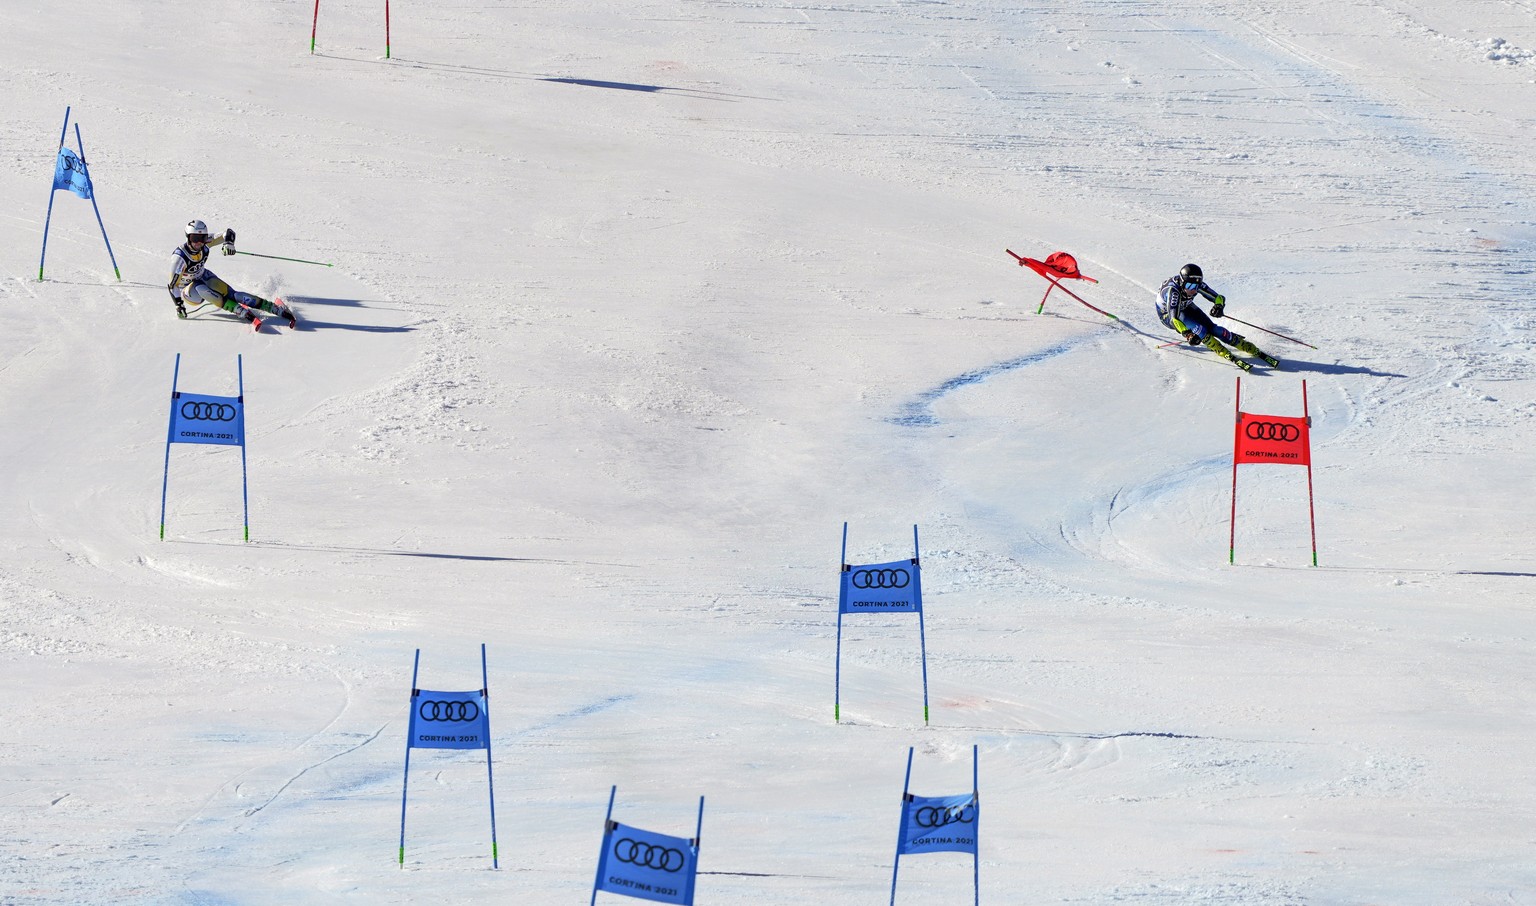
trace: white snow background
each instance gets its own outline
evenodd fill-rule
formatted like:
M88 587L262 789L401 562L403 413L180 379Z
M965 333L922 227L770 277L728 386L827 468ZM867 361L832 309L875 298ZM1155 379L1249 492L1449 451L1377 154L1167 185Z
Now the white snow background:
M706 796L697 903L884 904L908 745L918 795L964 793L980 746L982 902L997 904L1536 904L1533 663L1536 213L1536 4L1527 0L1077 0L1073 2L684 0L394 3L390 60L378 0L323 0L313 55L308 0L229 3L5 0L0 6L0 684L0 903L588 902L610 785L622 822L687 837ZM1232 323L1286 363L1243 380L1244 410L1299 416L1305 380L1314 432L1318 567L1311 567L1304 470L1242 466L1235 567L1226 562L1235 368L1168 342L1152 311L1154 287L1188 260L1200 263L1235 317L1314 343L1316 351ZM500 871L491 871L484 754L414 751L404 871L395 863L410 669L419 646L422 688L478 689L480 642L488 645ZM215 254L212 268L239 288L292 300L301 327L251 332L221 313L177 321L163 286L185 221L238 230L240 250L335 263L334 268ZM846 519L851 563L903 558L921 531L932 720L923 726L916 621L908 614L845 620L841 725L832 714L837 552ZM239 452L175 446L166 541L156 539L168 396L177 352L182 391L228 396L242 355L249 424L251 543L241 543ZM36 268L59 128L71 105L123 279L115 280L89 202L57 195L43 283ZM898 903L970 903L971 859L956 854L904 858ZM1119 325L1046 288L1004 250L1037 257L1066 249L1099 284L1071 284Z

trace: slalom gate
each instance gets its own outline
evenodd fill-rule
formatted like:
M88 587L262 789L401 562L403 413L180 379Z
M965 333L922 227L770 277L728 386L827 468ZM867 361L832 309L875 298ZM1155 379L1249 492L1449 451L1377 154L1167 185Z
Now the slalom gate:
M238 395L234 397L214 396L181 392L178 388L180 357L178 353L175 364L163 475L160 526L160 541L165 539L166 512L171 444L181 443L239 447L241 451L242 495L244 515L244 541L250 541L245 420L242 358L237 355L237 377Z
M696 883L704 806L704 796L699 799L698 822L695 837L685 838L660 834L617 822L612 819L616 785L611 788L591 902L595 906L598 892L603 891L631 897L684 906L692 906Z
M843 615L856 613L916 612L918 616L923 693L923 712L925 726L929 721L929 701L926 662L926 647L922 605L920 559L918 549L918 528L913 526L914 552L912 558L884 563L853 565L847 563L847 525L845 521L843 528L835 668L834 721L840 723L840 670Z
M1229 564L1235 564L1235 541L1237 470L1239 464L1258 463L1302 466L1306 467L1311 540L1312 566L1318 566L1310 443L1311 418L1308 412L1306 381L1302 381L1303 417L1293 417L1248 413L1241 410L1241 376L1237 380L1236 425L1234 435L1230 530L1229 535Z
M895 906L900 860L903 855L949 852L971 853L973 857L973 886L974 902L979 905L979 780L978 747L973 744L973 791L968 794L938 797L915 796L910 790L913 749L909 748L891 890L891 905Z
M499 868L497 847L488 705L488 680L485 645L481 644L482 688L469 691L433 691L417 687L421 649L416 650L413 671L402 796L402 807L398 859L400 867L404 869L406 812L411 749L418 748L469 750L485 749L488 780L493 868Z

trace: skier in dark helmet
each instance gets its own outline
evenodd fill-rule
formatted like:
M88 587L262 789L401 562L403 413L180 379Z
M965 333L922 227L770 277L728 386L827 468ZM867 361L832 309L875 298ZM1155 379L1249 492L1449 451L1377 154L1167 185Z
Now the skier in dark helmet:
M211 302L231 313L239 315L259 330L262 324L261 313L280 314L286 319L290 329L296 325L296 318L286 304L266 300L248 293L234 289L207 268L211 247L222 244L226 255L234 254L235 233L231 228L218 236L212 236L202 220L192 220L185 227L186 242L173 252L173 267L168 288L179 318L187 318L186 303L198 306Z
M1225 299L1204 282L1202 268L1192 263L1184 266L1179 273L1163 283L1158 291L1157 313L1162 323L1181 334L1191 346L1205 346L1244 371L1252 370L1249 362L1235 357L1222 343L1227 343L1241 353L1258 357L1272 368L1279 366L1279 360L1259 349L1242 336L1216 324L1210 319L1223 317ZM1193 301L1200 295L1212 303L1209 316Z

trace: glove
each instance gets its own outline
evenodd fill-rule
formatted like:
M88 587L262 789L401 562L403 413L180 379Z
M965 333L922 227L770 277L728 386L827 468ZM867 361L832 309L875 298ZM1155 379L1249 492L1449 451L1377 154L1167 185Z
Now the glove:
M224 238L223 249L226 256L236 254L235 244L236 232L232 229L226 229Z
M1210 316L1213 318L1222 318L1224 310L1225 299L1223 295L1217 295L1213 305L1210 310Z
M1202 341L1193 331L1186 330L1183 335L1188 344L1192 346L1197 346L1201 345Z
M178 299L175 304L178 318L182 319L186 319L188 316L187 312L185 308L184 302Z

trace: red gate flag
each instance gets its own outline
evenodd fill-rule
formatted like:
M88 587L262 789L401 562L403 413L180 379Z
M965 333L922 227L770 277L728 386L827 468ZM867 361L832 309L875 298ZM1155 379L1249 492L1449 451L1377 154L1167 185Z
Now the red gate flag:
M1302 380L1303 417L1296 417L1249 413L1241 410L1241 377L1237 377L1236 418L1233 453L1232 501L1229 540L1229 564L1235 563L1235 536L1237 465L1245 463L1258 463L1300 465L1306 467L1312 544L1312 565L1317 566L1317 553L1310 448L1310 418L1307 401L1306 382Z
M1288 417L1239 412L1234 447L1234 463L1264 463L1310 466L1309 418Z
M1009 249L1004 250L1015 258L1020 266L1028 267L1051 284L1047 289L1037 309L1037 314L1041 313L1044 304L1051 291L1058 288L1085 306L1118 321L1116 316L1090 304L1060 284L1061 279L1075 279L1097 284L1097 280L1080 273L1075 257L1064 251L1053 252L1043 261L1021 256Z

